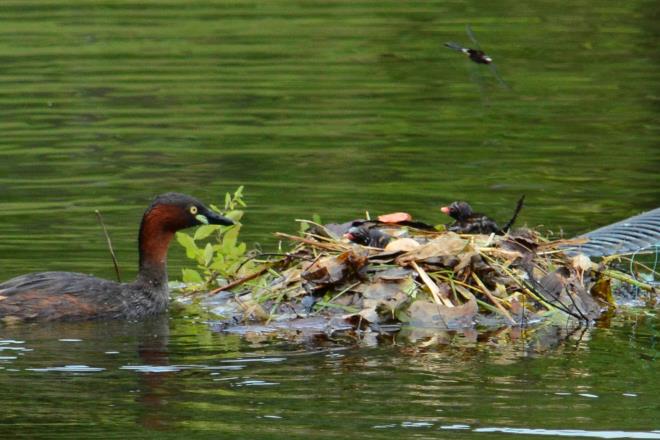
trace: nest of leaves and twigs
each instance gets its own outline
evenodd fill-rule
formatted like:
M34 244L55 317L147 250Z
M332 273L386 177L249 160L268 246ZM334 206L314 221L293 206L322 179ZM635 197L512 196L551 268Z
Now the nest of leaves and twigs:
M570 256L564 252L569 246L581 244L578 240L549 240L529 228L502 235L463 235L408 221L397 223L360 220L343 224L324 225L303 220L305 226L299 235L277 233L284 251L277 254L259 254L234 260L231 274L226 273L218 288L204 283L203 295L229 323L287 321L318 315L337 325L364 328L395 329L403 325L450 329L486 325L525 325L551 318L591 321L599 317L603 311L616 307L611 290L612 280L621 280L649 290L653 288L609 267L607 263L596 264L584 255ZM381 247L356 244L346 238L348 231L356 227L363 227L388 237L387 244ZM212 265L212 253L207 246L206 258L201 247L197 250L207 266ZM231 236L231 244L236 247L236 236Z

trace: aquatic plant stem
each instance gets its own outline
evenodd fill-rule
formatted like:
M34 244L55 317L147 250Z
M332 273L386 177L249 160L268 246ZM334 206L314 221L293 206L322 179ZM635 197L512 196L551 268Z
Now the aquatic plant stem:
M503 266L500 266L500 269L506 274L520 287L523 292L543 305L550 311L558 310L564 313L575 317L566 307L566 306L560 303L564 308L560 308L550 303L535 293L526 284L513 274L510 270ZM482 254L485 259L491 262L493 265L497 264L495 260L487 255L486 254Z
M233 281L224 286L211 290L207 295L212 295L218 293L222 291L231 289L246 282L256 278L268 271L271 268L268 264L259 270L251 274Z
M121 282L120 272L116 256L114 252L110 237L107 230L101 214L99 210L95 210L95 213L104 233L109 250L113 263L118 283Z
M511 316L495 297L492 294L489 290L483 283L479 277L473 272L471 274L472 277L479 286L483 292L497 308L508 321L512 325L516 325L516 323Z
M440 304L449 307L454 307L450 300L441 296L440 291L437 285L421 267L419 267L415 261L411 261L411 266L419 273L420 277L425 284L429 289L436 304Z
M330 306L333 302L351 289L359 285L361 283L357 282L348 286L341 291L330 299L327 303L323 302L325 303L318 302L322 307L316 310L317 312L323 310L324 307L326 307Z
M611 278L616 279L640 288L641 289L655 294L658 293L656 288L649 284L641 282L621 272L611 269L606 269L599 272L604 275Z
M336 251L346 250L349 249L345 246L337 243L333 245L326 243L319 242L315 240L311 240L301 237L291 235L285 233L277 232L273 235L280 238L284 238L292 241L296 241L310 245L319 248L327 250Z

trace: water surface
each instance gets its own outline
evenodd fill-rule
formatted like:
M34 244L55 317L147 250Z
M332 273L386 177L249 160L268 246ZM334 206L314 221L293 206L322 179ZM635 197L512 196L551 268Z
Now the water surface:
M416 436L423 438L501 438L478 430L509 429L583 430L593 438L608 438L596 431L650 432L658 428L657 321L641 316L618 319L614 326L576 332L562 343L549 332L532 344L511 340L513 333L490 334L476 339L469 334L399 335L395 338L373 336L360 340L311 337L297 340L253 334L246 337L214 333L206 325L178 316L176 320L158 319L142 323L100 323L27 326L5 330L0 346L0 381L3 391L0 433L65 438L74 435L87 438L148 437L203 435L237 438L394 438Z

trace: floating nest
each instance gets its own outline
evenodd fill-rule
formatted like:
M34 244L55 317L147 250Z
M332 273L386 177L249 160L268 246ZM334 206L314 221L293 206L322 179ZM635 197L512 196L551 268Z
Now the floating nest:
M375 329L381 331L395 331L404 325L441 329L455 329L479 326L524 326L557 318L581 322L594 321L605 311L617 308L612 293L613 281L632 284L655 295L654 288L612 268L608 261L593 262L585 255L567 255L566 250L584 243L584 239L568 240L549 240L533 230L525 229L501 235L461 234L406 220L391 223L360 220L342 224L322 225L303 220L305 231L297 235L275 234L289 250L281 254L260 255L251 258L260 264L250 273L241 273L224 285L205 295L203 302L222 318L219 325L232 326L248 323L274 325L281 322L320 318L334 329ZM361 233L363 239L360 244L350 241Z

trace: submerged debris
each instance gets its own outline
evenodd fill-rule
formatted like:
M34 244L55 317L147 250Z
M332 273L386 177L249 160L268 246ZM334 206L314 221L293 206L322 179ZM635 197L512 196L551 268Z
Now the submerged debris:
M495 326L523 326L551 318L591 321L599 317L603 311L616 307L611 292L610 279L626 277L602 263L597 265L584 255L567 255L562 249L570 245L580 245L584 239L550 241L532 230L524 229L502 235L468 234L437 230L423 223L414 222L408 215L399 212L394 216L382 216L377 220L363 220L323 226L310 222L307 231L298 235L276 234L282 241L291 243L291 249L277 258L262 261L215 291L205 302L214 306L213 311L223 316L225 323L274 323L312 317L324 317L330 329L369 328L381 331L397 330L403 325L441 329L471 328L478 325Z

